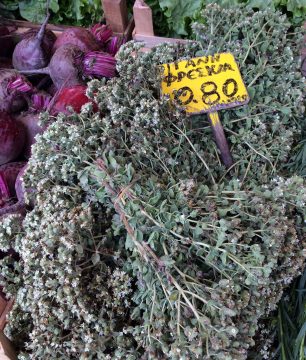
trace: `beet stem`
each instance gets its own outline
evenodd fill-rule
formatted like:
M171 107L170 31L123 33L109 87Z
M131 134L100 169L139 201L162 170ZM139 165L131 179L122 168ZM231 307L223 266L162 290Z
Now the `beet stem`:
M46 17L43 23L42 24L40 29L36 36L39 47L42 42L45 32L46 27L50 17L49 7L50 5L50 0L47 0L46 9Z
M2 177L4 176L0 176L0 196L1 194L0 200L1 198L5 198L9 197L9 193L10 193L8 186L4 178Z

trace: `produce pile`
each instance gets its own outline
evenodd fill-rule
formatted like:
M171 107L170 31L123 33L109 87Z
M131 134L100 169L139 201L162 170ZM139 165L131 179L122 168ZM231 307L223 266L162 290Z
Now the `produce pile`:
M16 298L6 330L21 350L20 359L186 359L240 360L251 356L259 320L276 308L284 290L301 271L304 265L306 250L304 227L306 191L304 179L292 173L287 165L305 122L302 90L305 82L300 71L299 55L301 35L290 33L286 16L270 10L254 12L245 8L224 9L214 4L208 6L202 15L204 21L193 26L197 41L182 45L163 44L146 53L141 51L141 45L130 42L121 47L117 55L117 78L90 81L86 94L93 102L84 105L79 113L58 114L55 122L48 112L41 114L41 121L49 127L37 139L23 177L26 202L35 206L23 217L17 214L5 216L0 225L0 250L14 249L19 255L19 262L10 255L1 260L2 283L7 294ZM238 64L251 99L248 105L219 112L234 158L234 166L227 170L222 164L212 136L208 121L202 116L189 117L178 104L169 105L169 99L161 97L159 64L220 52L232 52ZM269 339L260 354L262 359L271 359Z
M40 28L36 31L32 29L23 34L16 45L16 34L11 32L9 27L0 26L0 43L2 47L0 53L2 61L0 71L0 215L20 211L24 213L25 207L23 194L20 179L25 169L27 159L31 157L31 148L35 141L36 135L42 134L47 127L39 124L39 113L46 110L55 117L59 112L68 114L72 111L80 112L82 105L90 101L86 95L86 82L93 78L110 78L116 76L116 63L115 56L124 39L114 35L108 26L99 24L92 26L89 30L82 28L73 28L65 30L56 38L53 32L46 28L49 17L49 13ZM93 107L97 112L97 105Z

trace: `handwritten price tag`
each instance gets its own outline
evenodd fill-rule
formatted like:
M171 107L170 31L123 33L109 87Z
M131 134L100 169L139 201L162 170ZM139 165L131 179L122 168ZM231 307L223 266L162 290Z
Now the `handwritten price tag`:
M161 65L163 69L162 94L169 94L170 98L175 100L186 109L187 113L194 114L219 111L221 109L230 108L246 104L249 100L249 96L246 88L244 84L236 61L231 53L222 53L211 56L194 58L182 61Z

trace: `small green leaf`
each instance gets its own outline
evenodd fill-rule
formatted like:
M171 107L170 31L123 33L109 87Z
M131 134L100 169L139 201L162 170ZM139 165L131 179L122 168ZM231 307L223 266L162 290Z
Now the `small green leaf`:
M132 250L134 247L134 242L132 238L131 238L129 234L127 234L125 244L125 249L128 250Z
M220 257L222 261L222 262L225 266L227 262L227 253L226 252L222 252Z
M160 259L161 262L166 266L170 266L176 263L175 262L175 261L168 256L162 256Z
M202 235L203 231L203 230L197 223L197 225L193 231L194 237L197 239Z
M280 107L279 109L283 114L287 115L291 114L291 109L287 107Z
M94 265L95 265L100 262L100 255L98 253L94 253L91 258L91 260L93 264Z
M178 298L178 293L176 292L172 292L169 297L170 300L172 301L176 301Z

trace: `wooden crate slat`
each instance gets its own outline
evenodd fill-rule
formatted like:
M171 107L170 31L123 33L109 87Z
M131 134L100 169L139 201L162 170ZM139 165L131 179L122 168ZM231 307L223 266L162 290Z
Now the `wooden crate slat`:
M0 333L0 360L7 360L5 359L12 360L17 360L17 356L12 344L10 340L4 335L2 331Z
M14 20L14 24L19 28L16 31L16 33L23 33L29 30L30 29L38 29L42 26L40 24L36 24L26 21L18 20ZM47 27L47 29L51 30L56 34L58 34L70 28L77 28L77 26L59 25L48 24Z
M14 301L13 299L9 299L11 300L7 301L6 305L2 313L0 313L0 330L1 332L4 328L7 322L7 316L13 305Z
M123 34L126 29L128 25L128 16L126 0L102 0L102 5L106 22L110 27L114 33L119 33Z
M138 34L150 36L154 36L153 22L152 11L150 7L143 1L145 0L136 0L133 7L133 12L135 23L135 33Z
M0 297L0 313L1 315L4 311L6 307L7 303L7 302L1 295Z

